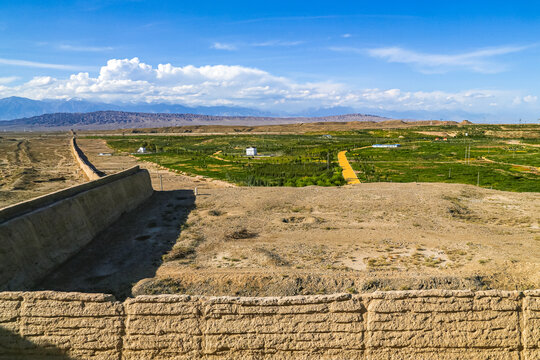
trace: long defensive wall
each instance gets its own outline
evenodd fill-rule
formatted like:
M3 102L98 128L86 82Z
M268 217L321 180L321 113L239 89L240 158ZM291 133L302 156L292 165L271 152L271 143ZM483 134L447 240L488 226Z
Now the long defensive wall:
M0 290L26 289L32 286L53 269L64 262L90 242L98 233L104 230L119 218L123 213L133 210L151 195L153 191L148 171L136 167L111 175L101 177L88 163L85 157L79 157L82 153L73 138L71 146L75 157L87 177L94 180L11 206L0 210Z
M6 291L0 293L0 360L77 359L114 360L175 359L404 359L429 359L540 360L540 290L523 291L460 291L432 290L419 291L376 292L372 294L283 297L213 297L178 295L139 296L119 303L112 295L79 293ZM132 210L152 194L149 173L136 167L128 170L0 210L0 290L26 289L78 251L126 211Z

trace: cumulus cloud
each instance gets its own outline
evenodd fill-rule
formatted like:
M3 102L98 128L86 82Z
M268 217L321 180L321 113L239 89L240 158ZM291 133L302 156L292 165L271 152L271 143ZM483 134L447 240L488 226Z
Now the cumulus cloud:
M437 54L417 52L399 47L387 47L367 49L367 54L373 57L384 59L389 62L409 64L413 65L419 70L426 73L437 73L446 72L455 69L465 69L476 72L485 73L497 73L505 70L505 66L491 61L488 59L496 56L505 55L520 52L532 47L532 45L526 46L505 46L486 48L464 53L456 54Z
M486 90L469 90L457 92L429 91L404 91L400 89L355 89L343 84L328 82L297 82L285 77L276 76L260 69L241 66L217 65L209 66L175 66L171 64L158 64L157 67L142 62L137 58L130 59L111 59L100 69L99 74L92 76L87 72L80 72L61 79L48 76L38 76L27 82L16 86L0 85L0 97L16 95L35 99L54 98L78 98L109 103L118 102L161 102L183 104L190 106L213 106L217 105L242 106L275 111L300 111L307 108L341 106L363 109L403 111L408 110L422 110L431 111L450 110L485 111L494 107L500 108L512 108L515 98L519 98L521 102L533 103L537 100L536 96L504 91Z

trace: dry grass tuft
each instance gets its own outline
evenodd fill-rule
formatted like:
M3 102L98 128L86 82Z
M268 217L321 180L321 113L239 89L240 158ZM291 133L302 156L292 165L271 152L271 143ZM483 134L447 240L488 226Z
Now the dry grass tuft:
M232 240L247 239L256 238L258 235L258 233L252 232L244 228L243 229L227 234L225 237L226 240Z

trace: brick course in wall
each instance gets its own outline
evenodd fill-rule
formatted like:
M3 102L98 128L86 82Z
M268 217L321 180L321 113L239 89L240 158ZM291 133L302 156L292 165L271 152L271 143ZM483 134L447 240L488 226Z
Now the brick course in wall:
M264 359L447 359L510 359L531 360L540 358L540 290L520 292L494 291L480 292L431 290L420 291L379 292L359 295L341 294L332 295L264 298L211 297L172 295L142 296L119 303L110 295L49 292L0 292L0 359Z

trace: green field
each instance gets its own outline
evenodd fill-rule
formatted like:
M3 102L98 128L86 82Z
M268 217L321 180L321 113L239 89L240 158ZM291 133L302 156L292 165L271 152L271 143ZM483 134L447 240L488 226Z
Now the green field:
M339 186L345 183L337 162L337 152L346 147L354 148L360 144L354 136L348 135L335 139L326 139L319 135L296 136L292 135L215 135L211 136L153 136L117 137L107 138L108 145L121 151L134 152L140 146L145 146L152 154L136 155L141 159L154 162L171 169L210 177L248 186L305 186L309 185L330 186ZM248 157L244 155L246 146L256 146L260 156Z
M540 191L540 171L529 166L539 167L540 158L539 149L533 147L516 145L510 146L502 142L493 140L473 140L467 141L450 139L446 142L436 141L413 141L405 143L399 148L370 148L354 150L348 153L349 160L354 170L358 172L358 176L361 182L374 182L378 181L395 182L438 182L471 184L483 187L502 190L536 192ZM470 156L466 158L466 149L470 145Z
M482 125L463 127L432 127L380 130L366 130L336 133L332 133L330 138L318 134L296 135L245 135L162 136L158 135L114 136L104 137L110 146L120 151L133 153L142 145L152 153L136 155L142 160L150 161L174 170L206 176L248 186L337 186L345 184L337 159L337 152L348 149L347 157L361 182L439 182L471 184L501 190L535 192L540 191L540 151L537 126L526 128L515 126ZM374 143L401 143L400 148L371 148ZM248 157L244 155L247 146L256 146L260 156ZM436 133L442 131L453 131L453 135L445 141ZM470 146L470 159L466 160L466 149Z

